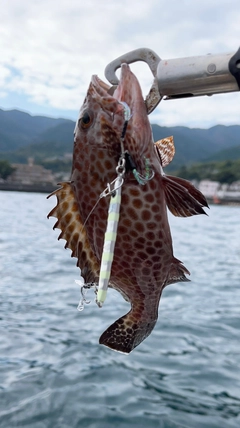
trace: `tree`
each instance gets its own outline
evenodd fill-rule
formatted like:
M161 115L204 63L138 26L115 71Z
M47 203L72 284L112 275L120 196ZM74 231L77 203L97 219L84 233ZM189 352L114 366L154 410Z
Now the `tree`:
M15 171L15 167L14 169L9 162L5 160L0 160L0 177L3 179L5 179Z
M229 184L235 181L240 180L240 159L235 160L217 161L205 163L200 163L191 165L186 167L182 167L178 170L173 172L173 176L174 175L190 180L195 179L200 181L201 180L208 179L214 181L218 181L221 183L227 183Z

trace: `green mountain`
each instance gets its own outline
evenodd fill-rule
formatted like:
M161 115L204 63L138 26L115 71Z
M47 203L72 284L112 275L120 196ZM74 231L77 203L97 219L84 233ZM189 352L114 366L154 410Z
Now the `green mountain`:
M240 159L240 145L230 148L226 149L225 149L218 152L208 158L207 161L218 161L233 160Z
M194 179L198 181L206 179L223 183L231 183L240 180L240 158L234 160L214 161L210 162L198 163L192 165L179 167L181 168L171 173L172 174L188 180L194 180Z
M75 122L65 119L56 119L40 116L32 116L26 113L16 110L6 111L0 109L0 160L5 159L11 162L26 162L29 156L34 157L36 162L42 162L47 159L61 157L66 153L72 152L73 146L73 134ZM240 125L230 126L217 125L209 129L192 129L180 126L174 127L162 127L153 123L152 128L155 141L173 135L176 149L176 153L173 161L168 168L168 170L175 170L184 165L189 165L200 162L234 159L240 158Z
M229 156L233 149L240 145L240 126L237 125L233 126L228 126L218 125L208 129L192 129L185 127L173 127L169 128L165 127L160 127L157 125L152 125L154 138L156 140L163 138L167 136L173 135L176 151L173 161L170 166L170 169L175 169L183 165L210 160L218 160L217 154L225 150L227 151Z
M25 146L42 141L42 134L61 124L66 126L73 123L71 120L63 119L57 119L41 116L33 116L27 113L17 110L3 111L5 110L0 109L0 152L11 152Z

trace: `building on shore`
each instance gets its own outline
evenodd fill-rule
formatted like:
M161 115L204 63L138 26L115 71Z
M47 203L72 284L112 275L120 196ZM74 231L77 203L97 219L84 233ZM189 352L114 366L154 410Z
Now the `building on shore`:
M219 199L222 200L239 200L240 202L240 181L236 181L232 183L228 185L229 184L222 184L221 188L218 190L217 194Z
M28 164L12 164L12 167L15 168L14 172L8 177L6 181L13 184L15 183L19 184L28 185L32 185L41 183L42 184L50 184L55 185L55 178L51 171L44 168L43 166L34 164L33 158L28 158Z
M222 184L219 182L207 180L203 180L199 182L198 189L204 194L206 198L212 202L217 203L229 203L233 202L236 203L240 203L240 181L236 181L230 184L225 184L227 183Z
M203 193L206 198L213 198L217 193L221 186L220 182L207 180L201 180L199 183L198 187L201 192Z
M6 180L0 180L0 190L7 191L39 192L46 193L50 193L56 189L57 185L56 178L51 171L43 167L44 166L34 164L33 159L29 157L28 164L12 164L14 171L8 176Z

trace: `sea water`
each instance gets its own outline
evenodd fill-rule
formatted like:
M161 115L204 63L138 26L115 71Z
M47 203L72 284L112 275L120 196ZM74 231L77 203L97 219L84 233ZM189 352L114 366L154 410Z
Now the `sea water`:
M106 301L101 309L94 303L94 293L90 291L87 296L93 301L81 312L77 311L80 295L80 288L74 281L79 278L79 271L69 249L64 251L65 241L57 241L58 231L52 229L56 219L45 217L55 204L55 198L46 201L46 195L34 193L0 192L0 427L67 428L124 428L180 427L199 428L240 427L240 207L228 206L211 206L207 216L197 216L190 218L177 218L170 216L170 220L175 254L191 272L191 282L171 285L164 290L160 305L158 322L151 335L129 355L120 354L98 344L98 338L109 325L129 310L128 305L117 292L109 289Z

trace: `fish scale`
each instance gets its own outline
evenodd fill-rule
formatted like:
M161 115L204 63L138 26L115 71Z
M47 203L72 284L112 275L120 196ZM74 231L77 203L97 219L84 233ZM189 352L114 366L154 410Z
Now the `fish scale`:
M126 172L122 189L122 200L109 286L116 289L131 305L130 311L116 321L101 335L99 342L117 351L129 353L150 334L157 321L159 301L164 287L175 282L188 281L186 276L189 272L182 263L173 256L172 241L167 212L167 206L174 215L182 217L205 213L202 207L207 205L205 198L191 183L185 180L165 175L162 170L173 158L175 151L172 137L161 140L155 144L152 139L152 133L139 82L127 64L122 64L120 83L112 96L108 92L109 87L97 77L93 76L76 125L74 136L74 148L71 181L62 185L66 191L61 188L55 192L58 200L57 206L49 213L59 219L56 224L62 231L59 237L67 239L66 246L72 250L72 255L77 257L82 276L86 282L98 283L110 197L100 198L102 192L116 177L116 169L121 153L121 137L125 122L124 113L124 102L129 106L131 114L123 142L123 148L130 156L136 172L130 169ZM61 221L73 209L70 205L60 209L69 196L77 213L73 224L72 216L68 221ZM137 177L146 177L146 180L138 180Z

